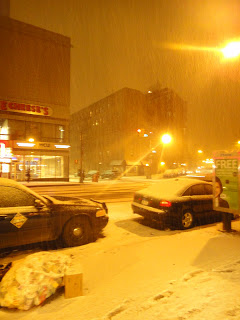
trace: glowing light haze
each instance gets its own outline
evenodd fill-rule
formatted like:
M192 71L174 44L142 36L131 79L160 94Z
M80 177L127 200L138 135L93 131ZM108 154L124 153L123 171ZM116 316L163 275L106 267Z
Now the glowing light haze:
M120 1L102 0L11 0L11 17L70 37L72 42L71 57L71 111L74 112L95 102L124 87L129 87L144 92L153 91L157 83L162 87L170 87L188 103L188 115L187 119L190 147L196 152L200 148L211 156L212 150L235 148L240 137L239 116L240 92L239 88L240 74L240 58L226 59L222 55L229 50L222 51L226 44L238 38L240 33L240 22L239 18L240 6L239 0L213 0L209 1L175 0L126 0Z

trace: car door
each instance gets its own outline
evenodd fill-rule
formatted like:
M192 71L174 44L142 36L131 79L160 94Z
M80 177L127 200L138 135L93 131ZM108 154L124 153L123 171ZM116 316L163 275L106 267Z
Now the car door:
M191 187L191 189L192 195L191 195L193 210L198 217L199 215L199 218L207 218L212 211L212 190L211 185L201 184L196 184Z
M195 216L197 216L201 215L204 210L203 197L205 195L205 191L204 186L203 184L196 184L191 186L191 197L192 209L195 214Z
M37 198L29 192L10 186L0 186L0 193L1 197L0 202L0 248L4 248L43 241L49 240L51 236L50 212L47 206L43 204L38 210L35 206L36 200Z
M212 185L208 184L205 184L204 186L205 190L205 194L203 204L203 208L204 212L208 212L206 213L211 214L213 213L213 189Z

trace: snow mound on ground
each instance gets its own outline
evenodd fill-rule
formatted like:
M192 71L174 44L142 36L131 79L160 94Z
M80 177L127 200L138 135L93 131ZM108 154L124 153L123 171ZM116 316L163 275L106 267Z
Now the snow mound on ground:
M58 287L62 286L64 275L72 260L67 255L47 252L40 252L28 256L24 259L14 264L12 268L5 274L0 284L0 307L17 308L21 310L27 310L35 305L39 305L55 292Z

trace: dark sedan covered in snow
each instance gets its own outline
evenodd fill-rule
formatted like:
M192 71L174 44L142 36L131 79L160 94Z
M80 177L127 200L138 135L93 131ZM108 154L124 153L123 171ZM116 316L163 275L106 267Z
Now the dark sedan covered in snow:
M91 200L63 197L59 197L41 196L29 188L15 181L8 179L0 178L0 248L8 248L28 244L56 240L64 246L79 246L95 240L98 234L108 224L108 213L107 207L104 203Z
M132 205L133 212L142 216L146 219L158 221L165 226L176 227L180 229L188 229L194 226L197 221L200 221L205 223L221 221L221 214L213 210L213 188L211 183L196 179L186 178L173 178L165 180L164 179L160 182L135 193Z

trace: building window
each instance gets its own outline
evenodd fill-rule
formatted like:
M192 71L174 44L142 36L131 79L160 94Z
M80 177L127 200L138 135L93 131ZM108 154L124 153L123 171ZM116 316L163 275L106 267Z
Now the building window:
M59 142L63 142L64 140L64 135L65 131L64 126L60 125L57 125L56 128L56 140Z
M54 124L42 123L41 128L41 140L44 141L55 142L55 126Z
M25 140L26 134L26 126L25 121L15 120L8 119L9 126L10 140Z
M64 160L66 164L67 159L63 156L42 155L38 155L16 155L17 160L15 164L13 162L12 173L12 178L20 181L24 181L26 177L25 176L26 171L30 168L31 179L35 180L43 178L43 179L60 178L64 178Z
M9 134L8 119L0 119L0 139L3 140L9 140Z
M40 141L41 133L40 135L41 128L41 124L36 122L28 122L27 121L25 130L26 134L26 139L28 140L30 138L34 138L35 141Z

